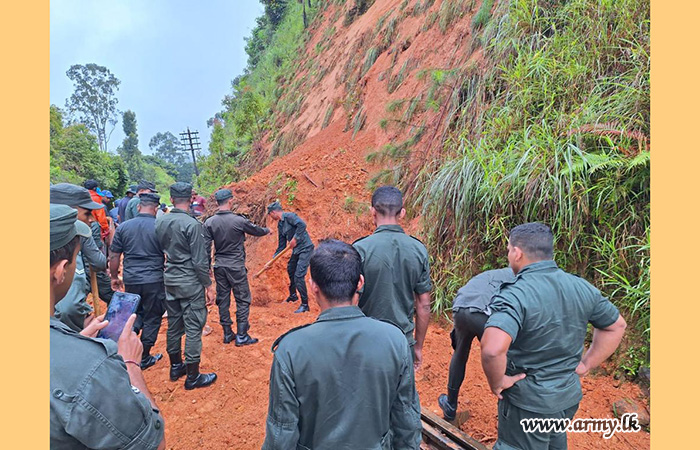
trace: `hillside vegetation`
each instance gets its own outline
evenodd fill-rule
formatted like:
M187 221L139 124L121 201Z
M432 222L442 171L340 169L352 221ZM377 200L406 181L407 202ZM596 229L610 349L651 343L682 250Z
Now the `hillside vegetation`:
M367 177L363 192L346 192L345 200L332 204L330 216L351 218L365 210L371 188L382 183L397 183L407 194L410 216L416 218L433 260L434 312L447 313L457 289L479 271L506 265L505 252L508 229L521 222L542 221L552 225L557 243L556 260L563 267L592 281L621 308L632 325L617 364L633 376L640 365L649 363L649 159L649 0L483 0L270 1L247 43L248 65L244 74L234 79L231 94L222 101L224 108L212 121L212 139L199 184L209 190L247 178L274 161L298 151L321 167L326 156L359 151ZM301 197L294 174L288 172L270 180L265 195L282 195L287 205L296 204Z

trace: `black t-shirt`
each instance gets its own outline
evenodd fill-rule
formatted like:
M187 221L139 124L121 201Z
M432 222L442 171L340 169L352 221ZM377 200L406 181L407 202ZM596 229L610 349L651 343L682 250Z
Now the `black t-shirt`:
M123 280L125 284L143 284L163 281L164 263L164 255L155 233L155 217L148 214L139 214L132 219L123 223L117 228L110 249L113 253L124 253L123 270Z

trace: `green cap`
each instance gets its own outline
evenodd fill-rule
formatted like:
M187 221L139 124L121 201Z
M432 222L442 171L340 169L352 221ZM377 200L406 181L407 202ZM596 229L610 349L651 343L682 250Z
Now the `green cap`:
M66 245L77 235L84 237L91 237L91 231L87 225L77 219L77 210L65 205L59 204L50 204L50 251L56 250Z
M283 210L282 205L277 201L275 201L267 206L267 210L268 214L273 211L276 210Z
M226 200L233 197L231 190L227 189L221 189L217 191L216 190L215 197L216 201L219 202Z
M171 198L190 198L192 193L192 186L190 183L182 182L177 182L170 186L170 194Z
M91 210L101 209L105 206L93 201L89 191L85 188L73 184L65 183L61 183L50 186L50 203L66 205L72 207L80 207Z

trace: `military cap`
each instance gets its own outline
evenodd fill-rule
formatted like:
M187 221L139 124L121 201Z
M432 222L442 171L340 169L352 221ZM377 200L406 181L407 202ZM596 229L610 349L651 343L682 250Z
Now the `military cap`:
M268 214L273 211L276 210L283 210L282 205L277 201L275 201L267 206L267 210Z
M192 186L190 183L182 182L177 182L170 186L170 194L171 198L190 198L192 193Z
M75 207L80 207L92 210L102 209L103 205L93 201L89 192L86 188L67 183L59 183L50 187L50 203L59 204Z
M140 190L144 190L148 189L149 190L153 193L157 193L158 192L155 187L154 183L146 181L141 181L137 187L137 191Z
M66 245L77 235L84 237L89 237L92 235L89 227L84 223L77 220L77 210L62 204L50 204L50 251L53 251Z
M127 189L126 193L138 194L137 193L138 190L137 185L132 185Z
M217 191L216 190L215 197L216 201L219 202L226 200L233 197L231 190L227 189L221 189Z
M160 196L156 194L152 193L143 193L139 195L139 198L141 203L152 203L156 205L160 204Z

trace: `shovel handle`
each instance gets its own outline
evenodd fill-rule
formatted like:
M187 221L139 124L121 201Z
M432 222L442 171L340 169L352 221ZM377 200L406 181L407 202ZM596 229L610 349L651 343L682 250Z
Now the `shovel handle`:
M279 253L272 259L267 263L265 265L261 270L254 275L254 278L258 278L261 274L270 268L272 264L276 261L289 250L292 248L288 246Z

